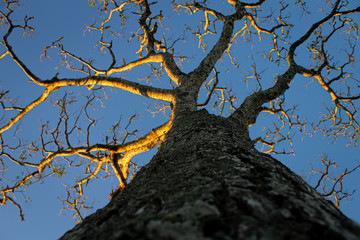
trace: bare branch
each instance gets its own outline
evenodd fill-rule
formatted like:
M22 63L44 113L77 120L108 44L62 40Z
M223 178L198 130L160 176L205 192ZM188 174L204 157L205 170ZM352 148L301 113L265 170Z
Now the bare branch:
M55 79L43 81L41 84L50 88L57 88L71 86L88 86L92 89L95 85L104 86L118 88L132 93L150 98L171 102L173 102L174 98L172 90L168 90L157 88L152 87L132 82L121 78L109 77L105 77L92 76L88 77L75 79L66 78L68 79Z
M11 56L13 60L23 71L33 82L37 83L41 80L32 72L28 68L17 56L8 42L9 37L15 29L20 29L27 33L28 33L35 30L32 27L27 24L34 18L25 16L24 21L24 25L14 25L12 19L11 21L10 16L13 12L12 7L13 4L18 4L18 1L13 1L15 2L9 1L11 2L6 2L7 6L6 8L7 12L7 13L0 11L0 15L3 16L4 19L8 26L8 28L6 34L2 37L2 41L1 44L6 48L6 52L2 54L0 59L4 57L7 53Z
M223 26L221 34L218 40L196 69L190 74L189 78L196 79L196 85L200 86L206 79L211 72L214 67L216 63L222 56L224 52L227 48L232 36L235 22L240 20L244 17L245 13L244 8L240 7L237 8L235 13L231 15L224 17L215 11L208 8L201 7L198 3L193 5L198 9L202 9L209 12L216 17L219 17L219 20L223 21Z
M26 107L20 110L22 111L15 117L11 119L9 123L2 127L1 126L0 133L2 133L9 129L16 123L21 119L34 108L41 103L45 101L52 92L57 90L56 87L51 87L51 86L45 90L41 96Z
M329 159L326 155L322 155L321 160L322 164L325 168L324 170L320 170L312 169L313 174L319 174L318 180L314 188L317 189L321 188L320 192L323 196L334 199L336 207L340 208L340 204L342 200L347 199L354 194L355 190L350 193L345 190L343 186L343 181L345 177L351 174L360 168L360 164L359 164L350 170L345 169L343 173L342 173L337 176L331 176L331 168L335 168L337 167L335 162Z
M245 135L249 135L248 134L247 126L254 124L258 115L261 111L261 106L266 103L284 94L289 87L290 82L294 79L295 75L299 73L303 75L317 77L319 82L320 76L319 78L322 67L320 71L308 70L296 64L294 58L295 54L295 50L307 40L310 39L309 38L316 29L333 18L335 16L342 14L338 11L341 1L337 0L332 10L329 14L319 21L313 24L308 31L297 40L290 45L288 52L287 58L288 68L285 73L281 74L276 77L276 83L271 87L265 90L253 93L251 96L246 97L244 101L238 109L231 117L237 119L241 122L246 124L243 131ZM327 90L331 92L329 86L325 86ZM348 11L352 13L357 12L357 8L356 10ZM338 106L345 110L343 106ZM331 37L332 33L328 36Z

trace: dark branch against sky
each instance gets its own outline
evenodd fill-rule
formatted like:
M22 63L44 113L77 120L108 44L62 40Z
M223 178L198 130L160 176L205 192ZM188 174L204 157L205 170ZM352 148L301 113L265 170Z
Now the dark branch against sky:
M39 165L31 159L29 153L18 151L16 158L21 159L27 164L24 172L14 164L10 164L7 178L30 174L34 166L38 168L34 174L51 174L45 171L47 163L60 156L50 168L59 175L62 168L61 157L75 165L82 161L66 157L76 154L94 162L88 166L94 174L108 166L97 159L108 157L112 159L108 164L115 166L112 176L108 177L106 172L99 175L106 180L89 184L89 199L96 196L96 207L101 207L109 200L108 193L118 190L117 179L122 179L124 174L116 165L120 152L123 162L129 162L136 153L151 149L160 142L171 124L171 106L177 115L186 110L197 109L196 102L186 104L200 95L198 103L207 102L209 111L244 122L244 133L248 134L248 126L252 125L249 136L264 151L276 153L295 153L295 156L285 156L282 161L300 175L304 169L306 178L310 178L311 164L318 169L330 162L320 161L316 154L326 153L344 168L350 169L356 164L358 148L356 144L359 126L357 122L359 65L356 55L356 22L359 18L359 7L354 5L338 8L347 1L333 1L334 5L313 1L305 6L301 0L295 5L284 4L274 9L267 0L245 5L235 1L224 1L206 5L202 3L173 5L178 11L172 9L171 4L142 2L140 8L134 7L136 1L127 1L114 7L122 13L109 10L96 19L97 11L86 2L65 1L54 3L43 1L32 3L25 1L11 16L14 24L24 24L27 35L15 28L9 33L5 24L0 32L5 35L1 51L1 87L3 103L13 106L12 112L2 119L2 133L16 136L8 143L14 146L31 143L31 136L39 136L37 144L48 141ZM24 210L27 221L19 226L14 208L0 208L0 214L8 216L0 225L9 237L17 229L24 229L24 233L35 231L50 211L57 214L62 204L53 196L62 191L62 199L66 198L62 180L68 188L73 186L75 180L83 179L84 186L89 179L83 176L85 165L77 172L69 171L63 179L47 178L44 185L35 184L27 188L32 201L26 204ZM68 216L55 216L47 221L49 233L44 232L36 236L47 240L55 227L59 235L72 226ZM355 200L344 206L344 212L359 221L358 194L354 193ZM66 126L63 144L68 147L59 146L57 126ZM347 175L349 189L355 188L360 174ZM151 152L132 159L140 166L150 159ZM75 132L80 136L76 144L68 137ZM114 137L122 125L122 140ZM97 155L102 151L112 152L109 156ZM353 21L342 15L353 13ZM25 201L20 194L14 203ZM1 11L5 12L5 3L0 3ZM255 12L260 5L267 10ZM17 136L22 136L25 142L19 143ZM7 89L13 98L6 99ZM77 127L80 122L86 126L81 129ZM343 48L336 43L344 40ZM164 112L151 117L159 110ZM77 198L68 195L67 200ZM345 148L350 143L353 148ZM206 100L210 93L213 97Z

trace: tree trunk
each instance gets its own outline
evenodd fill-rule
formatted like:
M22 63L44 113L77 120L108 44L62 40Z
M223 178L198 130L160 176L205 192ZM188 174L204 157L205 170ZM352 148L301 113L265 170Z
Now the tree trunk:
M240 126L230 120L208 114L204 109L175 119L167 138L149 164L143 167L129 185L105 207L88 217L80 224L65 234L61 239L157 239L182 239L186 240L217 239L330 239L360 239L360 227L341 213L332 203L326 200L299 177L278 161L268 155L258 152L240 132Z

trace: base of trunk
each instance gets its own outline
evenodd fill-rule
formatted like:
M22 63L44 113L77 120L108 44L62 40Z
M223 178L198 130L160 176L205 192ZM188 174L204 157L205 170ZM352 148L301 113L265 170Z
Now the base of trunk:
M129 185L108 205L87 218L73 229L64 235L61 239L170 239L278 239L335 239L360 239L360 227L341 213L333 204L322 197L299 177L282 164L268 155L257 152L238 130L239 126L227 119L210 115L204 110L174 120L174 125L158 152L147 166L143 167Z

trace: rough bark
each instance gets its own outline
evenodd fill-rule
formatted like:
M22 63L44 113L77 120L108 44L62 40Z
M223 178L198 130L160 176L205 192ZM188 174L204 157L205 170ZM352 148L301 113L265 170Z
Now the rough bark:
M298 176L281 163L270 156L256 151L253 147L242 135L237 122L208 114L204 109L175 119L167 138L149 164L142 168L130 184L105 207L87 218L73 229L65 234L61 239L157 239L197 239L322 239L333 240L352 239L360 239L360 227L341 213L333 204L322 197Z

